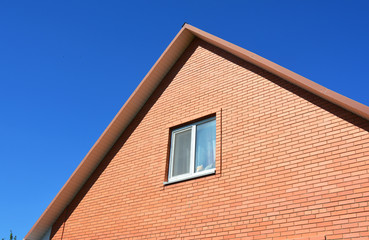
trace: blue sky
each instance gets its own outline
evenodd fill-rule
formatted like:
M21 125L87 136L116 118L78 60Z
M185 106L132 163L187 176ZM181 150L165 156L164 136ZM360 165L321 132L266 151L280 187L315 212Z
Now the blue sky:
M8 237L10 228L21 240L33 225L128 98L185 22L247 49L337 92L369 106L369 82L367 73L369 62L369 1L256 1L229 1L225 3L214 1L131 1L127 3L123 1L0 1L0 8L0 187L0 237Z

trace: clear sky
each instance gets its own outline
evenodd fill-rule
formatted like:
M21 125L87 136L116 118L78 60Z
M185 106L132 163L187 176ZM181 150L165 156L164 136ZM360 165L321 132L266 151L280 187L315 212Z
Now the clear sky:
M369 53L369 1L321 1L274 1L208 1L0 1L0 211L0 237L7 237L11 228L19 239L23 238L52 200L109 123L185 22L247 49L337 92L369 106L369 81L368 77Z

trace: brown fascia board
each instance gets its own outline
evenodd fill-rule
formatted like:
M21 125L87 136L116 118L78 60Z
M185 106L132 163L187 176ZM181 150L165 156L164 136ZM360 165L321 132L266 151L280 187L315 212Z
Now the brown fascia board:
M185 28L182 28L151 69L105 130L90 150L74 172L31 229L27 234L24 239L31 240L38 240L43 236L69 204L114 144L145 103L162 79L164 77L194 38L193 34Z
M208 33L187 24L184 26L191 31L195 36L220 48L240 58L266 70L288 81L293 84L298 86L337 105L366 119L369 120L369 107L344 96L326 88L308 79L285 68L266 59L247 50L226 41Z
M270 72L308 91L366 119L369 120L369 107L355 101L328 89L270 61L242 48L210 34L203 31L188 24L185 24L157 61L103 133L56 196L47 208L28 233L24 239L30 240L39 239L42 237L72 200L114 144L148 99L164 77L194 38L197 37L238 57Z

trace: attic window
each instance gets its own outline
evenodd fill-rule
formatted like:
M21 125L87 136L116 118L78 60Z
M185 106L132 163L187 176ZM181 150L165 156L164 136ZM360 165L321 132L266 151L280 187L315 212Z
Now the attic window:
M216 150L215 146L216 140L216 122L214 117L173 130L171 134L171 139L170 158L168 176L169 183L184 180L209 174L215 173L215 154Z

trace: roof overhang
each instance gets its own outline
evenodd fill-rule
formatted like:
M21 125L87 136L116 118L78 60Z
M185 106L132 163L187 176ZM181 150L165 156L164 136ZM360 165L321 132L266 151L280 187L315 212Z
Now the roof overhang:
M308 91L333 103L368 120L369 120L369 107L330 90L270 61L253 53L217 37L203 31L188 24L185 24L151 69L97 141L90 150L74 172L31 229L24 239L31 240L37 240L41 238L53 224L68 205L73 199L96 168L108 152L149 98L164 77L195 37L199 38L238 57L270 72Z

